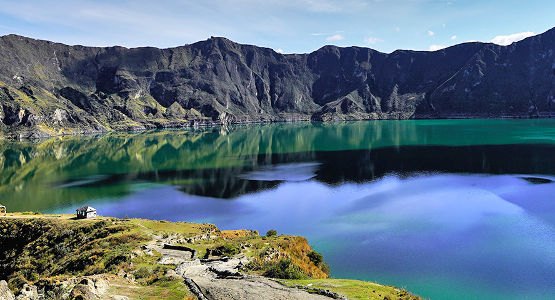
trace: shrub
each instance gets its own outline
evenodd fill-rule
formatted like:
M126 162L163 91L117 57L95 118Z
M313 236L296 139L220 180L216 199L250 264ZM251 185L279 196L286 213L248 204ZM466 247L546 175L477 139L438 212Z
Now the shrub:
M108 271L111 267L114 267L121 264L125 262L128 262L130 258L128 255L119 253L109 257L108 258L105 263L105 267Z
M145 267L140 267L140 268L133 273L133 274L136 279L147 278L150 274L149 270Z
M267 277L283 279L301 279L306 277L302 272L299 266L295 265L291 259L281 259L280 261L271 263L267 268L263 275Z
M321 265L320 268L327 276L331 276L330 275L331 272L329 267L328 265L324 263L324 264Z
M317 266L321 266L320 265L323 261L323 256L319 253L315 251L312 251L307 254L307 255L310 260Z
M152 273L148 280L146 282L147 285L151 285L157 282L163 278L164 278L164 275L166 268L162 266L158 265L157 265L152 269Z
M268 231L267 230L266 236L268 237L272 237L277 236L277 231L273 229L272 229Z
M63 286L59 285L61 286L57 286L49 287L52 289L46 291L46 299L60 300L64 299L64 295L67 299L67 295L70 293L70 289L69 285L68 287Z
M230 256L230 257L240 253L240 249L237 245L231 244L228 243L217 247L211 251L209 250L205 253L204 258L208 258L210 254L217 256Z
M225 255L229 256L233 256L240 253L240 250L238 246L237 245L229 244L225 244L222 246L218 247L218 251L219 250Z
M23 274L18 274L8 280L8 285L10 289L10 290L15 291L20 289L27 281L24 277Z

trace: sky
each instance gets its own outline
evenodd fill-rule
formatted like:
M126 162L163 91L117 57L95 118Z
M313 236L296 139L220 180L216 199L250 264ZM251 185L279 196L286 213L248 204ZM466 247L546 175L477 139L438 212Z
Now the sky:
M268 47L282 53L307 53L326 45L369 47L384 52L391 52L397 49L434 50L468 41L494 42L500 44L507 44L535 34L541 33L555 26L555 1L543 0L488 0L326 0L186 0L178 1L156 0L17 0L0 0L0 36L11 33L73 45L137 47L141 46L172 47L193 43L214 36L223 36L236 42Z

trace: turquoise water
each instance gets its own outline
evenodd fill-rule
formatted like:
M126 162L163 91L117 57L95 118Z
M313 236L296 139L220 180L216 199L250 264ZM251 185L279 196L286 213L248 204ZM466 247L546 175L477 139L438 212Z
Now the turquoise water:
M117 133L99 136L57 138L33 142L0 142L0 201L12 211L72 212L76 207L86 204L96 207L100 214L108 216L210 222L224 229L250 228L264 232L272 228L281 233L303 235L323 254L335 277L363 279L403 287L422 296L434 299L549 299L555 291L555 120L409 120L405 121L367 121L330 124L304 123L257 125L182 131L162 131L131 134Z

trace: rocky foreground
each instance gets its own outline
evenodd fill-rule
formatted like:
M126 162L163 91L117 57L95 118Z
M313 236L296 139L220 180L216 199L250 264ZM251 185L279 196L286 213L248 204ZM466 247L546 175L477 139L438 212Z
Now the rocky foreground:
M134 219L97 218L84 220L75 220L66 215L44 215L28 213L0 215L0 299L217 299L419 299L406 291L374 283L349 280L328 279L329 271L321 255L311 249L306 240L301 237L278 235L271 231L265 236L260 236L256 231L246 230L222 231L210 224L176 223Z
M506 46L478 42L464 43L433 52L400 50L387 54L367 48L326 46L308 54L280 54L271 49L236 43L224 38L213 38L188 45L165 49L149 47L140 48L71 46L14 35L0 36L0 137L35 137L120 130L142 130L150 128L180 127L238 123L307 120L324 121L374 119L502 117L554 117L555 110L555 28L544 33Z

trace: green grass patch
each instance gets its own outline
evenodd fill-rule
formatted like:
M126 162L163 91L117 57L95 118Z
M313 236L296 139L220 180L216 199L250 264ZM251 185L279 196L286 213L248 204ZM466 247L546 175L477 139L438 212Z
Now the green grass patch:
M111 282L109 293L115 295L125 296L132 300L137 299L141 299L158 300L156 299L172 300L197 299L188 289L182 280L170 280L168 279L160 280L148 286L140 285L134 285L120 278L119 280Z
M183 222L179 222L157 221L141 219L130 219L129 223L137 225L154 233L169 234L179 234L185 237L188 237L196 235L201 234L210 230L217 230L216 226L209 224L199 224Z
M342 279L302 279L300 280L279 280L283 284L292 287L298 285L304 286L310 289L319 289L328 290L344 296L350 299L389 299L412 300L421 300L422 298L414 295L403 289L398 289L398 288L365 281Z

